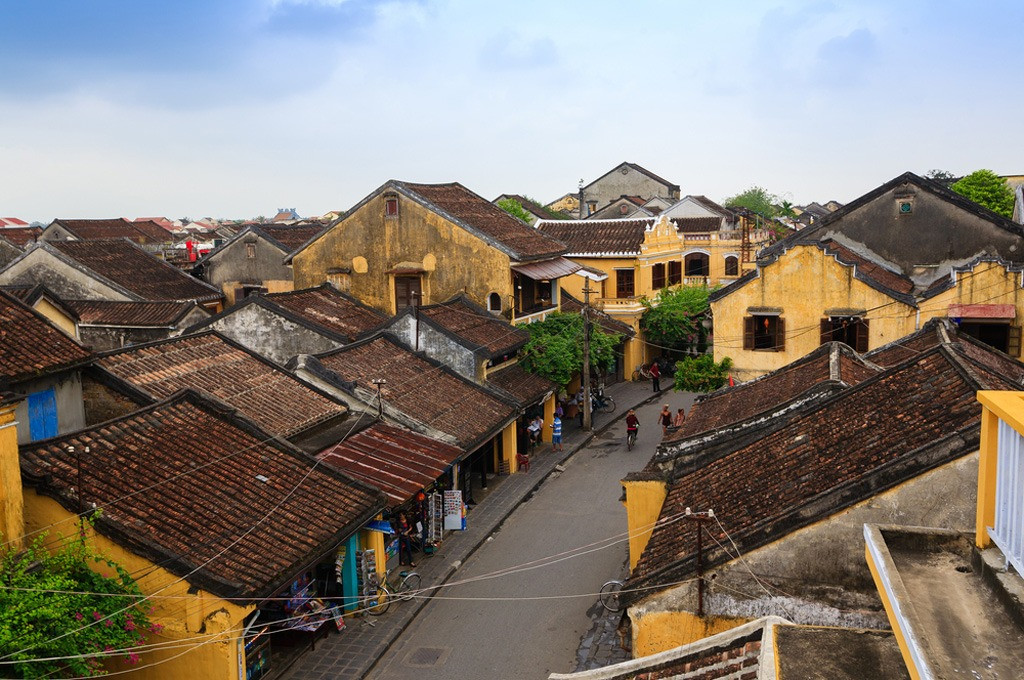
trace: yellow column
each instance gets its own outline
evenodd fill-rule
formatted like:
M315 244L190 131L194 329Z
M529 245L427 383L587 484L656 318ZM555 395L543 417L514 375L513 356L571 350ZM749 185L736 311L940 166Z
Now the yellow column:
M980 441L976 521L976 546L981 549L988 548L991 543L986 528L995 524L995 505L998 429L999 419L996 413L983 406Z
M635 567L652 534L654 525L659 516L668 491L667 483L660 481L633 481L622 483L625 490L625 504L627 512L627 526L629 534L629 558L631 570Z
M9 543L12 547L20 548L24 534L24 502L19 463L17 437L17 424L15 420L15 410L18 402L0 404L0 543Z
M545 401L543 405L543 412L544 426L542 429L542 438L544 442L552 442L552 430L551 428L553 421L555 406L555 397L552 393Z
M646 363L646 359L644 350L645 344L638 336L627 340L624 347L624 352L625 371L627 378L631 376L634 370Z
M374 550L376 558L376 569L379 576L383 580L386 569L387 556L385 550L385 534L375 531L365 530L361 532L361 544L363 550ZM383 520L383 515L379 515L374 519Z
M502 432L502 454L505 461L511 474L517 472L517 462L516 458L517 450L517 437L516 422L512 421Z

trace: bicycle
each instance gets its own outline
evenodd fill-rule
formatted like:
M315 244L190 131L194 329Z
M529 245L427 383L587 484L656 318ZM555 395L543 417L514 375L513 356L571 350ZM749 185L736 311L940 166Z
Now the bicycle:
M393 570L389 569L385 572L384 579L378 585L374 596L367 598L365 608L370 615L379 616L388 610L392 601L396 598L402 601L409 601L420 591L421 577L417 572L401 571L396 576L401 579L396 583L389 579Z
M637 437L638 431L637 429L627 429L627 438L626 436L627 450L630 452L635 445Z
M593 398L593 410L597 412L610 413L616 409L616 405L613 398L608 395L595 395Z
M621 603L619 598L619 594L623 585L623 581L615 579L609 581L602 585L599 595L599 599L603 607L610 612L617 612L621 610Z
M632 379L634 382L642 380L650 380L652 377L648 366L641 364L634 371L632 375Z

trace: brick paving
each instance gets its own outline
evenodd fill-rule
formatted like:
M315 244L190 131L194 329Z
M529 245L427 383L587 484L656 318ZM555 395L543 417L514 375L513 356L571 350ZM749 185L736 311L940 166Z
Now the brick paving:
M467 515L467 531L450 533L433 556L417 555L417 571L422 577L422 587L445 584L462 564L526 498L532 494L555 468L588 444L594 436L625 415L626 411L655 398L648 382L624 382L608 386L605 392L614 398L618 407L613 414L594 414L594 433L581 431L576 419L564 418L563 434L564 452L553 452L549 445L543 445L533 457L529 472L494 478L485 493L477 495L479 502ZM290 680L361 680L425 605L429 598L418 598L407 602L395 602L384 616L348 619L347 628L339 634L333 631L315 643L315 649L304 653L288 669L272 671L272 677ZM603 666L617 661L615 625L600 621L605 617L599 615L595 620L595 628L584 640L590 639L592 662L600 661ZM594 606L603 611L599 603Z

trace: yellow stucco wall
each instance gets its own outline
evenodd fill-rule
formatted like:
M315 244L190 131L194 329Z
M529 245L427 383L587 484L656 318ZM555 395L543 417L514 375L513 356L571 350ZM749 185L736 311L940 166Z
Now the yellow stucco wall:
M686 611L656 611L633 619L633 657L637 658L661 652L717 634L748 622L750 619L719 617L702 618Z
M503 299L503 308L509 304L513 292L509 257L462 228L400 194L398 218L384 217L384 193L379 193L293 258L294 285L298 289L319 285L327 280L327 270L331 268L352 268L350 294L367 304L388 313L394 313L394 277L386 272L401 264L418 264L426 271L422 276L423 304L441 302L465 291L476 303L486 307L488 294L496 291Z
M1021 287L1021 272L1007 271L1004 266L994 262L980 262L970 271L956 273L956 286L948 290L920 303L921 323L936 317L947 317L950 304L980 304L984 305L1007 304L1014 305L1016 312L1015 324L1020 325L1024 322L1024 292Z
M631 571L636 565L653 532L654 525L658 518L668 491L665 481L622 481L625 492L625 505L627 512L627 524L629 535L629 567Z
M44 298L40 298L34 306L35 311L39 312L56 326L72 338L79 339L78 330L76 322Z
M240 663L238 639L242 630L242 620L256 607L236 605L201 590L192 593L188 583L146 559L125 550L110 540L88 528L87 537L98 553L112 559L134 575L143 593L155 597L146 604L154 609L149 615L150 621L164 626L160 633L150 634L147 644L168 644L168 649L144 652L134 670L124 677L158 680L191 680L195 678L214 680L238 680ZM75 540L80 527L74 516L55 501L26 488L24 495L26 531L48 530L46 542L52 542L61 538ZM186 654L178 656L186 648L175 645L194 644L194 648ZM116 671L129 668L118 661ZM102 573L105 567L89 565Z
M773 263L760 269L760 276L727 296L710 304L714 320L714 358L717 363L729 356L734 362L734 375L742 379L748 379L779 368L807 354L820 345L820 322L827 309L854 309L869 310L869 348L876 348L914 331L916 309L898 301L854 278L854 269L840 264L815 246L796 246ZM743 350L743 321L749 307L781 307L786 329L785 350Z
M295 289L292 280L267 280L260 283L267 289L267 293L272 293L289 292ZM228 281L221 285L222 291L225 296L227 306L233 306L237 301L235 295L236 289L244 285L253 285L250 283L244 283L240 281Z
M23 517L23 497L20 472L15 415L16 402L0 406L0 543L12 542L12 546L17 547L21 546L21 539L24 530Z

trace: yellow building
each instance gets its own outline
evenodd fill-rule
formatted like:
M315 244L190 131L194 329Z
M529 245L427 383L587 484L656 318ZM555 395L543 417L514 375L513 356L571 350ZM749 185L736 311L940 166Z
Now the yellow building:
M235 680L251 668L269 663L269 647L254 644L257 632L272 624L281 628L327 625L341 612L310 587L310 566L323 562L334 568L339 546L356 545L349 539L384 507L383 494L326 466L316 467L308 456L233 413L224 403L184 390L170 399L96 427L21 447L25 531L52 539L77 537L80 531L79 512L93 515L87 536L99 553L114 560L132 574L152 609L149 619L163 628L151 634L131 677ZM284 594L292 601L270 598Z
M738 379L757 377L792 362L821 343L839 340L864 353L916 330L930 318L945 317L958 323L962 332L978 338L1015 357L1020 357L1020 266L1024 245L1018 226L930 181L907 172L844 207L812 227L803 230L762 251L754 269L732 284L711 294L715 361L732 358Z
M391 180L377 189L312 241L289 256L296 288L312 287L328 281L367 304L391 315L409 306L445 301L463 293L487 311L523 322L537 320L558 307L558 280L580 268L561 257L566 246L536 231L459 184L415 184Z
M697 218L703 231L687 230L694 226L690 218L672 220L661 218L605 220L542 220L535 225L538 230L567 244L569 252L566 256L583 266L579 276L565 278L561 285L577 299L584 299L583 287L590 284L592 305L635 330L636 335L626 342L624 366L627 375L663 352L660 348L647 346L640 332L640 319L645 309L642 300L654 300L661 289L677 285L716 285L738 279L742 271L742 232L735 230L721 231L719 219ZM755 239L767 240L767 232L753 235Z

